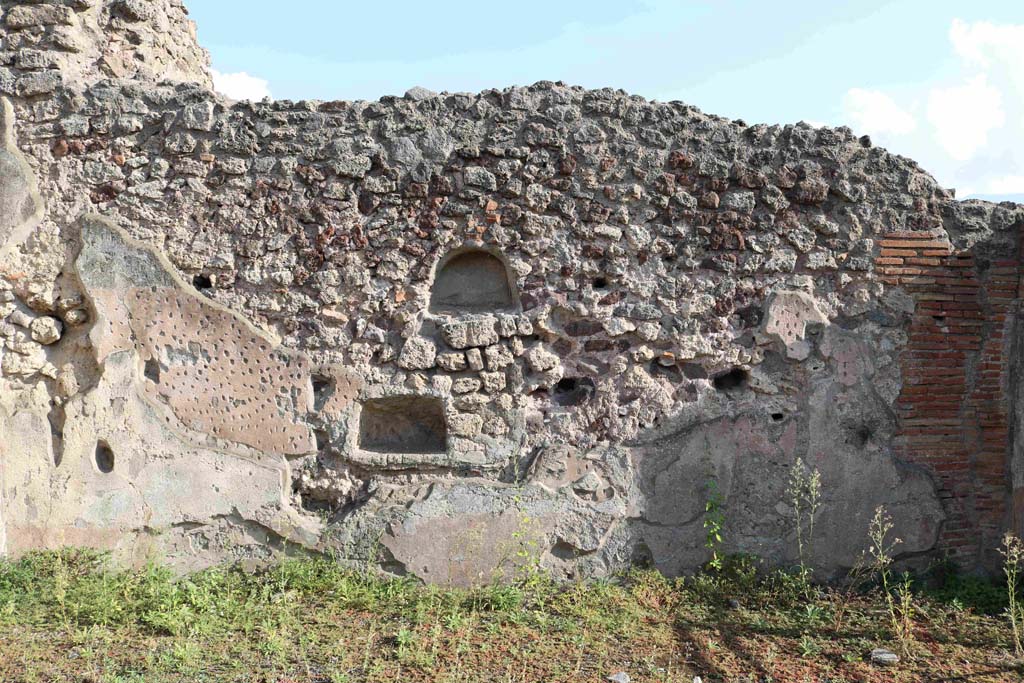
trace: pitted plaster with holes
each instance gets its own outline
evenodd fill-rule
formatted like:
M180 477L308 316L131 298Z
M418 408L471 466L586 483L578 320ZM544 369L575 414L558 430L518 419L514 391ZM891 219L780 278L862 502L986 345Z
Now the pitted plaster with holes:
M510 577L529 555L560 577L601 576L639 562L683 574L708 560L702 519L711 482L722 495L724 551L756 553L773 565L794 562L796 545L785 480L797 460L820 470L825 491L811 551L823 578L855 564L876 505L893 514L903 562L922 564L948 554L968 569L992 568L1000 532L1024 524L1018 392L1019 239L1024 213L1019 205L957 200L911 161L890 154L844 128L750 125L705 114L690 106L547 82L474 94L414 92L373 102L233 102L212 92L208 61L180 0L0 1L0 551L11 555L70 544L108 549L122 563L164 560L183 570L234 560L262 564L287 555L322 554L436 582L472 583Z

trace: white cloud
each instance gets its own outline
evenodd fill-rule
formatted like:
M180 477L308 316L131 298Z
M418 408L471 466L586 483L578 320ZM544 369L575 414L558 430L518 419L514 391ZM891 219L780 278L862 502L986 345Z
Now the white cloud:
M212 70L214 85L215 90L228 97L237 100L261 100L266 97L271 97L268 80L252 76L246 72L222 73L216 70Z
M1024 191L1024 24L998 24L987 21L969 22L956 19L951 22L947 36L950 53L959 68L953 74L899 89L854 88L848 91L842 102L844 118L857 131L870 133L893 151L915 158L945 186L957 188L959 197L974 193L1017 196ZM921 125L910 125L915 116Z
M1020 67L1024 67L1024 25L995 24L987 21L982 21L969 24L959 19L954 19L950 31L949 36L955 50L968 64L987 69L998 63L1003 62Z
M917 122L914 116L895 102L892 98L880 91L852 88L846 94L843 101L843 109L846 117L854 126L855 130L875 135L904 135L916 130Z
M1000 90L990 84L985 74L972 77L966 84L944 88L934 88L928 96L927 116L934 129L936 139L954 160L965 161L973 157L977 151L987 143L990 131L1004 125L1006 117L1002 107L1002 95Z

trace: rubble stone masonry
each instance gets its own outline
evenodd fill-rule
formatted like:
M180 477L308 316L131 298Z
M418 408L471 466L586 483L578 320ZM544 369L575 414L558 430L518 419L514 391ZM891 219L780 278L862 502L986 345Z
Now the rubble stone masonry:
M0 554L77 544L106 549L126 565L155 558L185 570L233 560L261 564L287 555L322 554L436 582L467 584L508 576L530 554L557 576L600 576L641 562L678 575L707 562L702 519L711 487L722 495L724 551L753 553L776 565L795 562L795 525L785 486L795 464L821 471L824 498L811 546L812 562L824 579L851 567L866 547L868 522L879 504L893 516L901 562L919 568L948 556L969 571L992 571L1001 533L1024 530L1024 460L1020 330L1022 206L957 200L921 168L845 128L755 124L707 115L688 105L547 82L479 93L434 93L421 88L373 102L233 102L211 91L209 60L180 0L0 0Z

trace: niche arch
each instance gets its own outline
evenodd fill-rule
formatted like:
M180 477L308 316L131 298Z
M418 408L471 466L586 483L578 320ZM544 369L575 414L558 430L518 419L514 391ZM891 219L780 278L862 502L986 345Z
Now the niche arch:
M475 246L466 246L451 251L438 262L432 284L429 308L430 313L477 313L515 311L519 308L514 279L505 259L498 250Z

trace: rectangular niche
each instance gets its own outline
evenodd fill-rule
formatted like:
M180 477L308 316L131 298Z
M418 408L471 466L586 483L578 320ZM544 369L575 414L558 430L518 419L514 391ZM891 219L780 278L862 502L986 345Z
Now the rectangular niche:
M384 453L445 453L447 444L447 430L442 401L438 398L429 396L392 396L365 400L362 405L359 417L358 446L361 450Z

